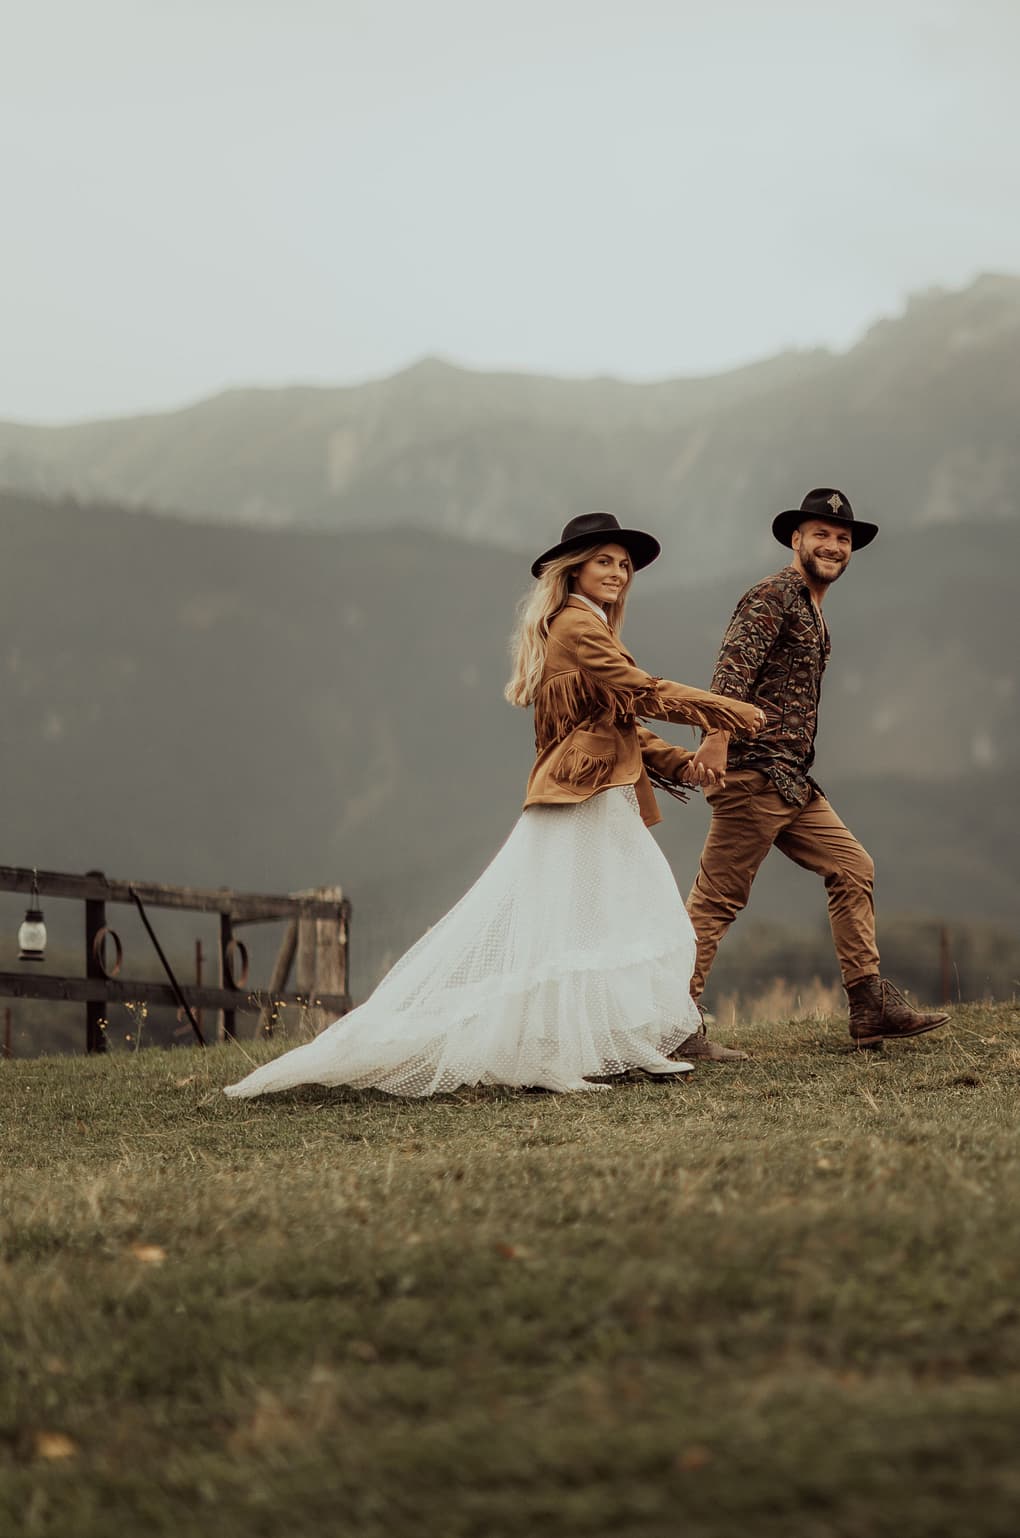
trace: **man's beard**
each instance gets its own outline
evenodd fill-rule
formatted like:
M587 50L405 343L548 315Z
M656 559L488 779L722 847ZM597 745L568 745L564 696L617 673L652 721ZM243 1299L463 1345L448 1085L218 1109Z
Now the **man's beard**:
M802 564L814 581L822 584L829 585L840 577L846 569L846 562L839 565L838 570L834 571L827 567L823 567L814 555L802 556Z

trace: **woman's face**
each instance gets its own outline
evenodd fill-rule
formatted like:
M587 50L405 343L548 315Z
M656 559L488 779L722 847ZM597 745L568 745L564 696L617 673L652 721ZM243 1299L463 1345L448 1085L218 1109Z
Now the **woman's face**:
M617 544L607 544L599 549L575 571L572 585L574 590L602 606L618 601L633 575L631 561L625 548Z

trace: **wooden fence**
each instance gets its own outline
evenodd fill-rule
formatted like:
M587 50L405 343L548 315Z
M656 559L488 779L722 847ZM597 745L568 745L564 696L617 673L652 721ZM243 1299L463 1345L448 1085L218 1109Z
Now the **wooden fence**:
M85 1051L106 1051L107 1010L110 1004L143 1004L180 1009L199 1043L207 1045L197 1011L219 1011L218 1038L234 1038L237 1013L257 1014L266 1033L271 1033L280 1008L299 1005L314 1028L349 1011L349 944L350 904L338 888L323 888L286 896L111 880L97 870L81 875L0 866L0 891L25 894L35 905L51 897L84 903L84 976L64 976L42 971L40 961L23 961L21 971L0 972L0 996L85 1003ZM218 987L180 983L153 926L149 910L168 909L218 915ZM129 905L138 912L167 981L135 980L122 976L125 949L117 932L108 921L108 906ZM244 925L284 921L288 927L267 987L251 987L249 949L236 931ZM286 991L296 961L295 991Z

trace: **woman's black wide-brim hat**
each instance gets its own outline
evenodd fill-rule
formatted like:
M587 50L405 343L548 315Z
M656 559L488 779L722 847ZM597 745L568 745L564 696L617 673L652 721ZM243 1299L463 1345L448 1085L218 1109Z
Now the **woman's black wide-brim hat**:
M806 495L799 510L786 510L775 517L771 531L781 544L791 548L793 534L800 524L812 518L831 523L846 523L850 529L852 549L857 549L868 545L878 533L878 525L855 519L850 502L841 491L833 488L815 488Z
M596 512L577 516L569 521L563 529L560 542L546 551L533 562L531 569L532 575L538 578L544 565L553 559L596 543L618 543L628 550L635 572L651 564L660 554L661 546L653 536L642 531L622 528L613 513Z

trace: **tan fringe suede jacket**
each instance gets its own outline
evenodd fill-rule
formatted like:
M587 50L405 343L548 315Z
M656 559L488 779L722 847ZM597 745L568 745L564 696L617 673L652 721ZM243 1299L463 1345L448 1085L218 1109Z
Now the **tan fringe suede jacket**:
M650 675L638 667L609 627L584 601L573 597L551 621L546 661L535 704L536 759L528 784L525 806L578 803L607 788L634 785L644 823L650 827L661 820L651 783L676 791L679 773L694 754L689 750L672 746L638 723L641 716L711 728L718 727L740 736L753 730L755 706Z

